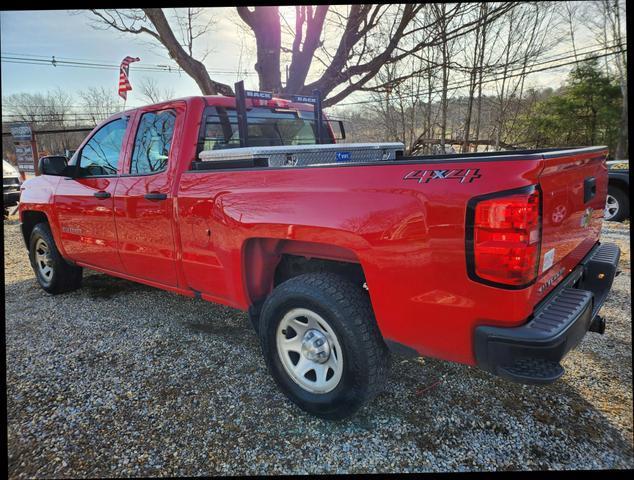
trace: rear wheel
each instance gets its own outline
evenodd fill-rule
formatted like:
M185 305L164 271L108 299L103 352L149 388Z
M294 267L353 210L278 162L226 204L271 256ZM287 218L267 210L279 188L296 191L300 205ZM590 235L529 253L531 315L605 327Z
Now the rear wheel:
M604 219L610 221L615 221L620 222L629 217L629 199L626 193L620 188L613 186L609 186L606 201Z
M388 368L389 356L375 321L367 292L347 279L332 273L310 273L291 278L279 285L265 301L260 318L259 336L268 368L281 390L303 410L320 417L330 419L340 419L351 415L380 392Z
M43 289L49 293L56 294L75 290L81 286L82 276L82 268L71 265L64 260L60 254L55 244L49 225L45 223L39 223L33 229L31 233L29 245L29 257L38 282Z

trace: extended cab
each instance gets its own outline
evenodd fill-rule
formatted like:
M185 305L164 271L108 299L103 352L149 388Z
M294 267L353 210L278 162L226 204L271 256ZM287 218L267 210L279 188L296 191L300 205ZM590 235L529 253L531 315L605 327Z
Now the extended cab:
M20 214L23 235L38 282L50 294L80 288L83 267L248 311L272 376L286 395L303 409L328 419L348 416L379 391L389 363L389 351L433 357L480 367L510 380L527 383L551 383L564 373L559 361L589 330L602 333L605 325L598 313L611 287L621 251L613 244L599 244L607 188L606 149L601 147L406 157L392 145L366 145L368 157L356 156L354 144L334 144L333 128L316 123L312 105L277 99L246 101L246 117L239 120L234 97L210 96L181 99L119 113L95 128L67 164L54 159L40 166L44 174L23 184ZM305 152L313 160L302 164ZM248 135L246 148L239 136Z

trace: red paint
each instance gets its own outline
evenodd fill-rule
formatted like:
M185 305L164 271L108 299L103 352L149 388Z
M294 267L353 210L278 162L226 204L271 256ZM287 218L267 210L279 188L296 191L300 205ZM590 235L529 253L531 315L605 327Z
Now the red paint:
M35 209L47 213L56 241L66 258L97 270L191 296L199 291L202 298L243 309L270 291L274 269L282 253L361 263L378 323L384 337L412 347L421 354L474 365L472 333L476 325L516 326L525 322L535 306L558 282L540 292L538 288L562 268L569 272L598 240L607 186L606 150L573 150L551 159L538 153L462 159L454 163L428 159L403 163L384 163L372 166L338 165L334 167L210 171L188 171L194 158L204 105L233 106L232 97L194 97L126 112L130 117L119 164L119 177L77 180L42 176L25 182L19 214ZM514 290L493 287L468 279L465 248L467 203L475 196L539 184L543 214L538 278L530 287ZM129 176L132 147L141 112L172 108L178 113L167 169L162 174ZM413 170L478 168L480 177L460 184L458 179L419 181L412 174ZM596 177L597 195L587 204L583 203L583 180L590 176ZM554 248L554 265L543 273L543 254ZM166 200L156 202L144 199L145 193L166 192ZM99 189L113 193L111 199L97 200L92 194ZM310 106L279 101L282 106L310 110ZM590 206L589 226L581 226ZM72 233L73 227L81 229L81 234Z

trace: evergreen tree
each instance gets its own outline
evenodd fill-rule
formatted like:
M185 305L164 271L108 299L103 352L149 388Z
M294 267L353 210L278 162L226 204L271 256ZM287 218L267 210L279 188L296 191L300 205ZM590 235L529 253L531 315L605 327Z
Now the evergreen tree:
M561 91L545 100L536 103L529 113L522 118L521 127L527 144L537 148L548 147L607 145L613 153L617 143L621 105L621 92L619 87L600 67L597 59L590 59L582 62L570 72L566 86Z

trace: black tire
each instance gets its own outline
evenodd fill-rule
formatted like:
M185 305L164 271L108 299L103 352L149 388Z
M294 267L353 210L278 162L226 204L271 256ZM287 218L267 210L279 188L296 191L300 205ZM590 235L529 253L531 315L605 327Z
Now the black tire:
M33 229L30 236L29 245L29 257L38 282L45 291L51 294L58 294L78 289L81 286L83 269L68 263L63 259L56 246L48 223L39 223ZM46 266L51 268L50 274L44 274L38 264L36 248L39 242L43 242L48 248L49 264Z
M259 334L264 357L270 372L280 389L296 404L305 411L322 418L334 420L351 416L364 404L376 396L382 389L389 366L389 354L376 323L367 292L343 277L332 273L309 273L294 277L277 286L264 303L260 317ZM277 329L284 316L295 308L309 309L321 316L333 330L338 340L343 356L341 377L333 390L326 393L313 393L300 386L287 372L280 359L276 341Z
M618 210L614 216L608 220L611 221L621 222L629 217L629 195L620 188L616 186L608 186L608 194L615 199L618 205Z

